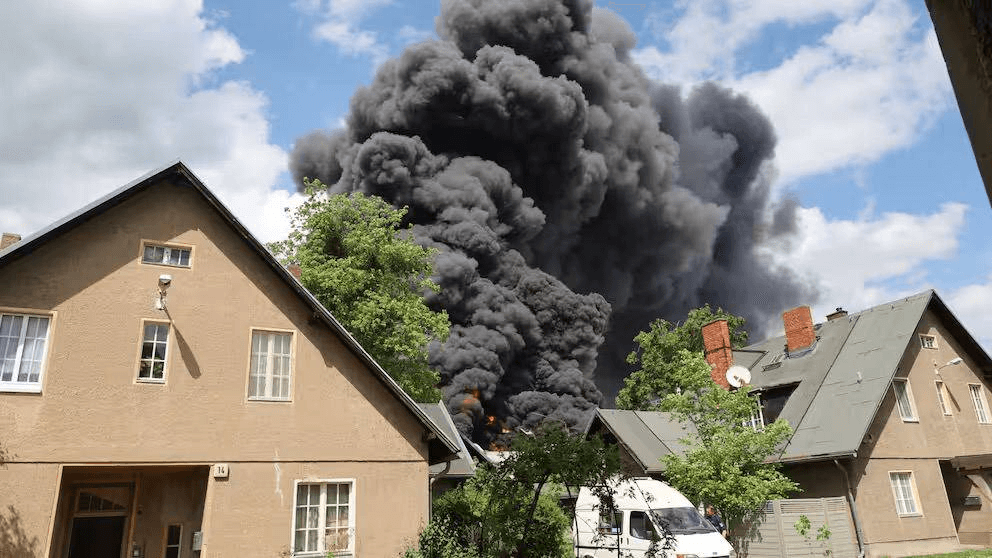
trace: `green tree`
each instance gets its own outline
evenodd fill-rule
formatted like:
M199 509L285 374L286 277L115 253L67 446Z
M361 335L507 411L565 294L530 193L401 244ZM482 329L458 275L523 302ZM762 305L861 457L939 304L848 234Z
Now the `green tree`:
M606 444L598 437L587 439L554 422L547 422L533 433L517 435L506 458L497 464L479 467L475 477L460 487L446 493L435 502L433 522L422 533L419 551L422 558L442 558L467 554L484 558L518 557L545 558L570 556L572 551L570 529L574 516L565 513L557 504L558 496L565 487L606 487L608 480L619 474L620 462L615 446ZM441 532L432 525L441 522L448 528ZM457 545L451 545L452 535L457 541ZM431 551L444 548L444 552Z
M791 427L781 418L768 425L753 425L751 420L759 405L749 386L728 392L711 379L711 367L703 357L700 327L718 317L726 318L730 326L732 344L738 345L744 342L743 319L718 310L714 315L707 306L690 312L688 321L678 327L664 320L656 321L648 332L641 332L635 339L641 348L628 359L635 364L640 363L641 368L625 381L623 408L669 412L678 420L692 426L692 432L684 441L688 448L684 456L671 454L663 457L668 482L693 501L710 503L720 512L731 529L743 525L762 509L767 500L785 497L799 487L780 472L778 464L767 462L791 435Z
M718 307L714 313L708 304L700 308L691 310L683 323L675 323L662 319L655 320L648 331L642 331L634 339L641 349L631 353L627 358L628 363L635 365L640 363L641 367L625 379L625 385L617 395L616 404L619 409L644 409L656 407L662 396L677 389L695 389L702 386L688 385L695 377L684 372L688 360L704 351L701 329L704 325L718 319L726 319L730 333L731 345L737 349L747 342L744 318L729 313Z
M327 195L325 186L317 180L305 180L307 199L291 215L291 232L286 240L268 246L283 263L295 263L301 267L301 283L329 310L392 377L418 402L436 402L442 396L437 388L440 378L428 365L427 345L433 340L444 340L451 326L445 311L432 311L425 303L424 293L440 289L431 279L435 251L415 244L409 229L401 226L406 209L396 209L380 198L356 193L348 195Z

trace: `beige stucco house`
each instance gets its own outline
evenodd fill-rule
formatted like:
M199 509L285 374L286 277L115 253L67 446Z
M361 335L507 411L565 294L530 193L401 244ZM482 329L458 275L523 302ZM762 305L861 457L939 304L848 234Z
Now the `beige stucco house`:
M992 409L989 405L992 360L934 291L928 291L851 314L839 309L823 323L814 324L808 306L784 313L785 335L732 351L725 322L718 321L704 326L707 358L713 366L713 379L728 388L727 370L732 364L747 368L760 405L753 418L756 428L782 417L795 431L776 459L804 491L793 496L806 499L843 497L847 502L853 544L870 557L917 555L952 551L969 547L992 547ZM661 456L686 451L681 441L693 432L664 413L599 410L589 426L589 433L601 433L618 444L631 474L665 477Z
M0 556L142 558L324 556L395 556L414 539L429 515L429 465L449 459L459 450L316 300L262 246L181 162L177 162L138 180L0 252L0 445L6 462L0 470Z

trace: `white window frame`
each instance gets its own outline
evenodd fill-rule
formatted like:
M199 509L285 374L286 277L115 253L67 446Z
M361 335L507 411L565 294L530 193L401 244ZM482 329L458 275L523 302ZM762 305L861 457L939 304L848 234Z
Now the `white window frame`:
M929 334L925 334L921 333L919 336L920 343L922 349L938 349L937 338L935 335Z
M138 361L136 369L136 382L140 383L157 384L164 384L168 375L170 360L170 348L172 336L172 328L169 322L154 320L142 320L140 330ZM142 363L146 360L142 357L145 343L145 330L147 325L166 326L165 352L163 366L163 378L148 377L140 377ZM155 360L153 355L152 363Z
M987 402L982 384L977 384L972 383L968 384L977 419L980 424L992 424L992 419L990 419L989 407Z
M292 401L293 397L296 337L295 331L269 328L254 328L250 329L249 344L248 375L247 395L249 401L274 401L283 402ZM273 362L272 343L275 335L285 335L290 337L288 384L287 395L278 397L272 396L273 388ZM264 390L262 394L252 394L254 386L254 380L257 375L253 376L252 371L252 364L254 357L254 340L256 334L266 334L271 336L268 342L268 351L265 355Z
M348 556L356 556L357 536L355 525L357 513L356 478L344 478L342 479L334 479L296 480L294 484L294 497L292 509L292 529L290 535L290 548L294 557L303 556L323 557L328 555L323 536L318 537L318 550L308 551L296 551L297 511L300 485L317 485L321 486L320 495L318 524L321 534L326 529L327 489L328 485L349 485L348 520L349 548L341 551L333 551L333 556L337 557Z
M942 412L944 416L950 416L953 414L949 404L949 392L944 382L940 380L935 380L935 384L937 395L937 399Z
M5 317L23 317L17 340L14 358L14 367L10 380L3 381L0 371L0 392L41 393L47 366L52 334L54 326L54 313L42 313L12 309L8 310L0 310L0 321ZM17 380L18 374L23 363L25 340L28 324L32 317L47 320L46 332L41 350L40 363L37 380L34 382Z
M151 265L157 265L176 268L188 269L192 267L193 259L193 246L171 244L147 240L142 240L141 247L140 260L142 264ZM171 252L175 250L188 252L187 263L185 264L180 263L176 264L170 263ZM146 248L163 249L162 261L148 260L145 259Z
M893 380L893 389L896 400L896 406L900 416L904 422L919 422L918 415L915 405L910 384L906 378L897 378ZM910 409L910 416L905 415L903 411L902 405L900 405L900 391L897 385L901 385L907 402Z
M923 515L914 476L912 471L889 471L890 483L893 494L896 513L900 517L914 517ZM904 498L905 494L900 494L904 488L909 491L909 495L912 499ZM912 509L901 510L901 503L904 508L908 504L912 504Z
M757 432L762 432L765 425L763 414L763 407L760 399L760 395L754 396L755 406L752 410L750 419L744 422L744 426L748 426Z

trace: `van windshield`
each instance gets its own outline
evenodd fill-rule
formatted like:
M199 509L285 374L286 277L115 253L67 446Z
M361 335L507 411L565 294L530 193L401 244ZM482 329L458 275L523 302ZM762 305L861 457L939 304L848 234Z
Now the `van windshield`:
M694 507L678 507L676 508L670 508L652 509L651 514L653 519L670 532L675 535L682 535L715 532L715 530L711 524L700 515Z

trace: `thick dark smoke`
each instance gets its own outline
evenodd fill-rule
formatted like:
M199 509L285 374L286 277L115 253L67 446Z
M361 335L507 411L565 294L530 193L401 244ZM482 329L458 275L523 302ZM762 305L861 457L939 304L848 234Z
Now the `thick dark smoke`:
M354 94L346 132L310 134L297 142L291 161L294 177L321 178L335 192L363 191L409 207L418 242L440 249L435 268L443 290L429 302L448 311L454 325L449 340L431 348L432 362L441 371L447 403L460 427L482 441L498 440L505 431L551 418L580 426L597 403L609 404L631 367L623 363L635 333L658 316L676 320L692 308L708 302L745 316L757 327L790 304L812 301L814 294L786 272L771 268L759 250L766 241L795 231L795 202L773 206L768 195L775 136L770 123L747 99L715 85L698 86L685 97L677 88L650 82L628 57L636 39L627 25L611 12L593 8L589 0L443 0L437 29L441 40L416 44L380 68L372 84Z

